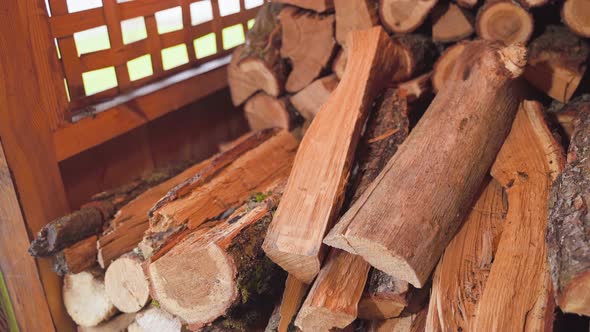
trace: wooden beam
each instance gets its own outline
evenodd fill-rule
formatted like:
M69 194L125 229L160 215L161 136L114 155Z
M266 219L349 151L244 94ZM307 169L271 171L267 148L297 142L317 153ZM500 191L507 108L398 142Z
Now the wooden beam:
M69 208L51 141L49 114L58 114L60 103L53 84L48 84L53 74L50 64L52 55L50 46L53 42L47 32L47 17L44 0L30 1L0 1L0 18L3 23L0 33L0 45L11 45L0 49L0 71L2 75L0 82L0 134L6 157L2 156L3 191L0 230L0 240L2 251L11 255L0 255L0 266L7 283L19 325L22 331L73 330L73 326L62 305L59 277L52 272L49 261L39 260L38 271L33 259L26 254L30 234L37 231L47 222L68 212Z

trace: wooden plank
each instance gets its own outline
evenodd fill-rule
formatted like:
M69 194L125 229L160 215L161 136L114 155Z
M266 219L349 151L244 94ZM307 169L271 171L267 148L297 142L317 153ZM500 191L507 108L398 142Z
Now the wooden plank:
M67 9L67 5L65 5L65 10L61 10L62 6L57 4L60 2L54 0L50 0L50 6L53 15L50 19L50 25L52 34L54 38L66 37L70 37L76 32L91 29L100 26L105 25L105 19L102 8L96 8L73 13L69 13Z
M39 271L35 270L34 261L25 254L29 242L28 233L36 232L50 220L67 213L69 209L57 164L46 112L57 112L58 104L55 100L54 85L45 84L45 79L52 75L47 57L52 56L46 48L52 41L48 38L45 5L43 0L31 1L0 1L0 19L3 23L0 33L0 45L11 45L0 49L0 71L3 75L0 83L0 136L5 150L7 163L11 169L26 224L13 196L11 204L0 204L5 207L13 207L3 212L8 215L2 218L0 237L3 252L11 255L1 255L2 270L12 293L12 297L20 299L20 303L15 303L15 312L23 331L51 331L53 326L60 331L71 331L73 326L63 307L60 291L60 280L51 270L50 261L38 260ZM5 195L1 195L3 200L10 199ZM39 283L39 278L43 284L44 292Z
M123 38L120 17L120 13L117 0L103 0L103 13L107 26L111 49L116 52L124 48ZM122 91L129 88L130 84L130 77L127 68L127 58L122 63L118 63L115 67L116 77L119 89L117 90Z
M214 92L226 88L226 67L224 66L188 79L120 105L99 114L94 117L90 117L60 129L54 132L54 143L57 160L61 161L131 130Z

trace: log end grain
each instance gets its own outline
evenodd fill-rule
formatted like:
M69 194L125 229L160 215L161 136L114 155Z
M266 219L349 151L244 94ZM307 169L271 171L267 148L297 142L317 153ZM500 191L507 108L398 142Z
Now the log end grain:
M534 27L533 17L530 13L518 5L510 1L490 1L485 4L478 12L476 20L476 30L479 37L488 40L498 40L504 42L507 46L516 43L526 43L531 37Z
M106 293L102 273L95 271L85 271L77 274L69 274L64 277L63 297L64 304L69 315L78 325L87 326L95 326L108 319L118 311L109 299Z
M380 0L379 11L382 24L388 31L398 33L407 33L416 30L424 21L438 0L422 0L418 1L398 0Z
M562 8L561 15L563 22L573 31L577 34L583 37L590 38L590 15L587 14L590 13L590 3L585 0L569 0L564 3Z
M108 296L112 303L121 311L127 313L139 312L147 303L149 298L149 284L143 269L141 259L135 255L127 255L119 258L112 263L105 272L105 288Z

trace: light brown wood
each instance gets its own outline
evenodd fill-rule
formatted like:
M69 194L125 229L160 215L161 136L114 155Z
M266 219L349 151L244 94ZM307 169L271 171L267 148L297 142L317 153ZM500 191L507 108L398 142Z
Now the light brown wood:
M434 44L428 37L417 34L401 34L393 37L392 40L394 44L399 45L402 53L402 63L398 69L394 73L391 79L394 82L401 82L406 81L418 75L422 74L431 70L438 53Z
M321 107L329 98L332 93L336 88L339 82L338 77L333 74L316 80L306 87L290 98L290 101L297 110L305 119L310 120L314 118L321 108Z
M540 36L531 42L529 49L529 61L524 76L531 84L554 99L565 103L569 101L579 85L586 71L588 55L590 54L590 47L586 41L570 32L566 27L558 26L547 26L545 32Z
M488 40L498 40L503 42L507 45L518 43L526 43L530 38L534 29L534 25L533 16L528 12L517 4L509 0L487 0L485 4L479 9L476 19L476 30L479 37Z
M586 231L588 223L587 218L588 184L589 180L588 171L588 136L590 125L590 102L584 101L569 104L559 113L566 112L575 113L574 128L567 157L567 164L564 171L558 176L551 189L548 205L548 225L547 238L549 259L556 300L562 311L590 316L590 264L589 260L590 242L586 235Z
M128 327L134 322L136 314L134 313L132 314L121 314L113 318L94 327L90 327L78 326L77 332L127 332Z
M455 69L462 74L445 86L437 95L424 115L383 171L362 196L343 217L341 222L351 222L344 236L350 246L374 267L392 276L410 283L418 288L423 287L443 251L459 227L461 220L456 217L462 215L477 193L485 175L508 132L519 102L518 92L513 83L514 79L521 75L526 63L526 49L521 46L502 47L497 43L478 41L470 45L463 54L461 60L463 65ZM450 108L454 109L453 113L446 112Z
M119 311L127 313L132 313L140 311L146 305L149 298L149 284L142 266L143 260L138 254L130 253L119 258L110 264L105 274L104 281L106 293L109 299Z
M551 1L547 0L517 0L520 5L527 9L531 9L530 8L542 6L547 4Z
M508 208L501 185L495 180L488 180L460 230L447 247L434 273L433 282L426 324L426 331L470 331L476 318L478 303L484 291L488 275L494 259Z
M457 4L461 6L461 7L468 8L473 8L476 4L477 6L478 0L456 0Z
M474 16L467 10L460 7L454 3L441 3L432 10L432 39L436 42L455 42L468 37L474 33Z
M97 250L96 246L97 236L95 235L87 238L63 250L59 253L55 255L54 271L60 275L63 275L69 273L79 273L92 267L97 264Z
M341 49L338 53L333 61L332 66L332 70L339 80L342 79L346 65L346 59L347 55L345 49Z
M292 108L292 106L286 97L277 98L270 96L263 92L259 92L248 100L244 106L244 114L251 130L256 131L268 128L278 128L290 130L295 126L296 113Z
M157 307L153 306L138 313L133 324L129 328L127 332L178 332L182 331L182 323L179 318L176 317Z
M433 90L432 85L432 72L428 72L413 79L400 83L397 87L400 91L404 91L406 95L406 98L410 104L411 103L415 102L432 93Z
M347 67L345 77L314 119L306 133L299 148L283 199L276 212L263 246L266 253L272 260L301 281L309 283L317 274L326 252L321 240L334 222L342 205L346 183L355 149L372 100L399 65L399 51L379 26L371 29L353 32L348 45L352 55Z
M520 330L551 331L553 323L554 302L552 294L545 239L547 224L546 208L551 183L563 168L564 158L562 149L555 141L544 121L541 103L524 100L518 112L510 133L498 155L490 173L506 189L508 210L497 251L483 293L480 298L473 327L475 331L497 330Z
M232 54L232 58L230 63L227 68L227 79L233 104L237 106L242 104L257 91L256 83L257 77L246 73L238 66L243 47L238 47Z
M278 2L291 5L302 8L313 10L320 13L330 10L334 8L334 0L271 0L274 2Z
M106 293L104 283L104 275L102 271L96 269L74 274L69 274L64 277L63 296L63 300L68 313L71 317L78 325L91 327L99 324L111 318L118 311L109 299Z
M579 35L583 37L590 38L590 20L587 14L590 9L590 5L587 1L583 0L566 0L563 5L561 12L562 21L566 25L574 32Z
M403 317L402 317L379 321L373 321L369 322L367 332L421 332L425 330L425 322L427 314L427 308L420 311Z
M432 76L432 85L435 92L437 92L443 88L447 83L449 81L453 80L452 76L455 71L455 65L458 59L469 42L462 42L455 44L445 50L438 59L434 65Z
M413 289L407 282L396 279L376 269L372 269L370 273L364 293L359 303L359 317L364 319L373 320L381 320L388 319L399 316L408 305Z
M372 0L334 0L335 13L336 19L335 37L339 44L346 47L348 36L350 32L357 30L363 30L378 25L379 21L376 2Z
M420 26L428 16L429 13L439 0L422 0L418 1L412 0L380 0L379 5L379 13L382 25L390 32L399 33L407 33L412 32Z
M291 275L288 275L285 284L285 288L281 302L279 311L280 317L278 324L277 332L289 332L289 327L294 320L304 300L309 287L310 286L298 280Z
M286 91L290 93L295 93L301 90L310 84L314 79L318 78L320 74L328 65L335 50L336 44L334 37L334 15L326 15L314 14L291 7L287 7L279 13L279 18L281 22L282 40L280 52L282 57L290 59L292 69L287 79L285 86Z

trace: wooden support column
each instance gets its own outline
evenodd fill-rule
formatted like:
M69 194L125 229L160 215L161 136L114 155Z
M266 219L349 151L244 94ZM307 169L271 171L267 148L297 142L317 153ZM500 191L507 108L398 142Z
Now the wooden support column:
M53 41L50 37L44 0L25 1L0 1L0 19L3 23L0 29L0 45L11 45L0 49L0 137L4 150L0 157L0 252L9 254L0 255L0 268L6 282L19 326L21 331L69 331L75 328L66 313L61 300L60 280L51 270L50 262L46 260L35 261L27 252L31 235L52 219L66 213L69 209L57 163L48 119L49 115L63 112L59 98L55 92L55 85L49 83L55 74L52 64L55 51Z

